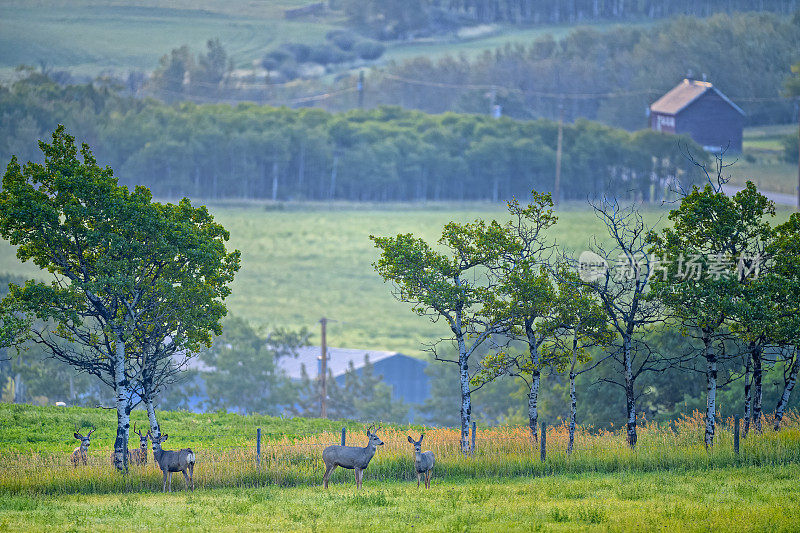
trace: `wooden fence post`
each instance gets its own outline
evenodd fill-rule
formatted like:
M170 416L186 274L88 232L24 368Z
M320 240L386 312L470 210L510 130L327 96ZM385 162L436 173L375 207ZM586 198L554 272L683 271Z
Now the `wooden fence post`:
M261 445L261 428L257 428L257 438L256 455L256 459L257 465L260 465Z
M739 450L740 424L740 420L738 416L735 419L735 423L733 440L734 452L737 456L739 454Z
M346 428L344 427L342 427L341 432L341 445L344 446L345 446L346 436Z
M473 454L474 454L476 446L476 423L474 420L472 423L471 448Z
M542 422L541 427L541 445L540 449L541 453L541 461L544 462L546 458L546 423Z

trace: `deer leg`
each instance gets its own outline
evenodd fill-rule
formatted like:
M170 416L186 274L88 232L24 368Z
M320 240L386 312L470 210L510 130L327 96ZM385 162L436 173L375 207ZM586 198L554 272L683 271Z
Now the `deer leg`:
M169 492L171 492L171 483L172 473L170 470L169 475Z
M357 490L361 488L361 470L357 468L354 469Z
M185 484L186 488L190 488L190 479L188 474L186 470L182 470L184 471L181 471L183 475L185 480Z
M428 470L425 475L426 477L426 488L429 489L430 487L431 470Z
M194 463L190 463L192 464L189 464L189 476L191 484L191 491L193 492L194 489L193 474Z
M162 492L166 492L167 481L167 477L168 475L167 471L162 471L163 481L162 488Z
M326 471L323 477L323 485L326 490L328 487L329 478L330 478L332 472L336 467L335 463L330 465L326 464Z
M421 476L419 472L417 472L418 485L418 489L420 486L420 480Z

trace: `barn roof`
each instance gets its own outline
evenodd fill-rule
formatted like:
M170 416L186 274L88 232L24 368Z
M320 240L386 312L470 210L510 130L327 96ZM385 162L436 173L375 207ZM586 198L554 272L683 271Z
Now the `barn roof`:
M713 91L738 112L744 116L744 111L710 83L696 80L684 79L684 81L669 91L650 106L651 112L672 115L676 115L708 91Z
M407 357L397 352L327 347L328 357L327 365L335 377L345 373L351 360L357 370L364 365L364 357L368 356L371 364L391 357L398 356ZM278 366L283 369L290 378L298 379L302 376L301 366L304 365L310 378L315 379L318 374L319 357L322 349L318 346L306 346L297 349L297 357L283 357L278 360Z

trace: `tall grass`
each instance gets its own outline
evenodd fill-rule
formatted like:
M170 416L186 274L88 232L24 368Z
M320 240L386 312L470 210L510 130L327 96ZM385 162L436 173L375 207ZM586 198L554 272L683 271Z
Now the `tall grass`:
M578 428L574 452L570 457L565 453L568 434L566 425L547 428L547 461L540 461L538 445L533 442L526 427L503 427L478 430L475 454L465 456L459 452L459 433L456 429L440 428L425 430L424 448L436 454L435 478L440 480L501 479L590 472L647 472L665 470L683 472L737 466L781 465L800 462L800 417L795 413L788 414L781 432L768 431L742 439L738 456L733 451L732 418L720 424L713 449L706 451L703 443L704 417L697 412L670 425L641 422L636 450L632 450L626 445L623 431L592 431L588 428ZM320 455L324 447L339 441L340 432L327 431L304 436L289 436L262 443L260 462L256 461L255 441L252 446L193 446L197 459L194 475L196 488L317 485L325 468ZM109 450L95 450L89 452L89 466L72 467L68 453L3 452L0 456L0 493L53 494L130 492L160 490L161 474L150 455L147 466L132 466L125 476L116 473L110 464ZM380 448L365 474L365 482L413 480L413 450L405 437L411 432L415 438L418 430L386 428L379 433L386 445ZM333 483L353 483L353 474L338 468L333 477ZM365 445L366 435L350 433L348 445ZM173 475L173 484L179 489L183 487L182 475Z

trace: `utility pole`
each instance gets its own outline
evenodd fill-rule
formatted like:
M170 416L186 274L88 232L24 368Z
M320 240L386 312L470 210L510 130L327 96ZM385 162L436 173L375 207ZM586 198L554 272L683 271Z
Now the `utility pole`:
M798 99L796 103L797 108L798 122L798 176L797 199L797 210L800 211L800 99Z
M320 389L320 400L321 418L327 418L327 388L326 384L327 370L327 357L326 334L326 329L327 319L324 317L320 319L321 329L321 350Z
M364 72L362 69L359 73L359 78L357 87L358 93L358 105L359 109L363 109L364 99Z
M563 128L564 108L563 103L559 103L559 117L557 141L556 160L556 169L553 200L554 205L558 206L560 198L560 190L561 168L562 154L563 132Z

